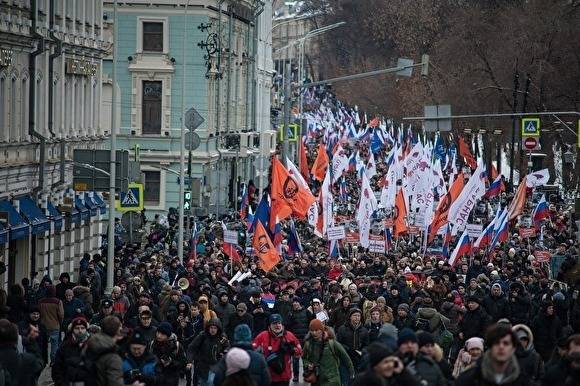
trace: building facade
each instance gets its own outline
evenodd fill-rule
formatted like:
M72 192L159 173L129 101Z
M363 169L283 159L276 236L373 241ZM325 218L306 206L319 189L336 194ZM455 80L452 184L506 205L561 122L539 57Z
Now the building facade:
M102 1L86 0L0 0L0 259L7 267L7 272L0 276L0 282L5 286L36 274L39 279L47 273L53 278L64 272L72 272L84 253L98 253L100 244L100 235L103 231L102 216L107 210L100 196L93 192L75 192L71 190L73 148L100 148L107 133L101 125L101 59L112 44L103 40L102 25Z
M178 206L181 147L182 117L187 110L194 109L204 121L194 132L199 144L185 153L187 171L186 190L191 190L193 214L206 215L224 211L237 205L239 184L258 177L256 184L265 187L265 177L259 171L268 170L270 157L275 145L274 133L270 128L270 92L272 81L271 39L270 32L272 9L271 1L250 0L236 1L158 0L145 3L141 1L122 1L117 6L117 83L118 149L139 149L141 179L145 186L145 203L147 216L152 216ZM107 57L104 64L104 106L111 106L113 57ZM114 30L114 1L105 1L105 34L111 38ZM110 107L105 107L102 112L103 118L111 115ZM187 116L185 122L193 121Z

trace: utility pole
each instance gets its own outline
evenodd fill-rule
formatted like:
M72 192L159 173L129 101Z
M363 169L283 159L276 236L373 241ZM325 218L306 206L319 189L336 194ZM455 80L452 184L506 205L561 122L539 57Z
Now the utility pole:
M107 249L107 258L106 293L110 294L114 285L114 262L115 240L115 225L114 221L115 213L115 207L116 151L116 132L117 92L116 88L117 68L117 41L118 31L117 8L117 0L114 0L113 25L113 57L112 80L111 125L110 150L110 166L109 175L110 179L109 188L108 238Z
M518 125L519 119L514 114L512 121L512 136L511 140L510 161L510 186L511 192L515 192L514 185L514 171L516 137L516 132L518 129ZM514 74L514 79L513 102L513 113L517 113L517 100L519 85L519 74L516 66L516 70Z

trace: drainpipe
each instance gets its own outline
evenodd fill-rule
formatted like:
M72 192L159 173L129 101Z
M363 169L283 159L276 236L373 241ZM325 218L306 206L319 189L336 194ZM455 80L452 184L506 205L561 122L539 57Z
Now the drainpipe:
M218 7L218 49L217 68L218 72L216 80L217 91L216 92L216 122L215 126L216 132L216 149L218 153L217 168L217 190L216 215L216 220L219 216L219 208L221 184L220 175L220 165L222 156L221 154L220 147L221 133L220 135L221 123L220 121L221 117L221 82L222 78L221 67L222 45L222 5L226 0L219 0Z
M36 39L38 39L38 45L36 49L30 53L29 64L29 73L31 78L29 94L29 125L28 132L30 136L39 140L40 142L40 147L39 174L38 186L34 188L32 193L36 194L44 188L44 173L46 161L45 152L46 138L35 129L36 99L36 57L40 55L46 50L44 37L37 32L37 0L31 0L31 6L30 17L32 22L31 31L32 36Z
M226 130L229 135L230 128L230 111L231 87L232 60L233 48L232 40L233 28L233 10L230 6L229 11L228 34L228 47L227 70L227 88L226 93L227 97L226 106Z
M54 88L54 60L62 55L62 42L54 33L55 5L55 0L50 0L49 31L49 35L51 40L56 43L56 46L53 53L49 55L49 71L48 98L48 130L53 137L57 137L54 131L54 98L53 94ZM60 142L60 167L59 180L50 187L55 188L64 184L65 180L65 142L63 137Z
M252 110L251 120L252 124L251 125L252 129L257 131L256 112L257 108L256 104L257 88L256 74L257 70L257 58L259 25L258 20L259 17L264 10L266 4L262 1L259 1L258 9L254 17L253 44L253 50L252 61L253 65L251 75L252 73L252 102L251 106Z

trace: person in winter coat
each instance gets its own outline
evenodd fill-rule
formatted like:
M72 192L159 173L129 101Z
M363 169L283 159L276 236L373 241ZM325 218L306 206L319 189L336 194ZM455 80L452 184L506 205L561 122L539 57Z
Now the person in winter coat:
M515 333L518 339L519 344L516 350L516 355L521 371L529 377L532 386L540 386L540 381L544 375L544 364L542 359L538 353L534 350L534 339L531 330L525 324L519 324L512 327L512 329Z
M334 339L334 335L331 330L327 329L321 321L317 319L313 319L309 325L309 333L305 339L303 357L305 373L313 372L317 377L317 381L312 385L327 386L341 386L341 379L340 370L341 364L348 369L350 379L354 378L355 370L349 357L342 345ZM378 318L380 315L377 310Z
M230 318L229 323L226 327L226 332L229 339L233 339L234 329L239 325L244 324L248 325L253 330L253 316L247 312L248 310L246 303L238 303L236 307L236 314Z
M383 325L381 318L381 313L379 308L375 306L370 311L369 319L365 322L365 326L369 332L369 342L372 342L378 339L379 333L380 335L380 330Z
M129 349L123 360L122 367L125 384L130 385L137 381L142 383L146 386L152 386L156 384L156 369L157 361L154 355L148 352L147 348L149 343L141 333L135 331L129 341Z
M404 364L397 356L393 355L393 351L380 343L374 342L369 345L367 349L369 360L369 365L367 370L357 375L357 376L351 384L351 386L369 386L373 385L390 386L420 386L419 381L406 369Z
M569 386L580 384L580 334L576 334L569 337L566 341L564 357L560 359L557 363L552 366L547 368L545 375L542 382L542 386L554 386L558 385Z
M381 328L378 337L376 341L386 346L394 352L398 349L397 341L398 337L398 329L393 324L385 323Z
M393 309L386 304L386 299L382 296L378 296L376 302L376 308L377 306L380 312L380 318L383 323L393 323L394 320Z
M469 279L469 284L467 288L466 289L466 296L468 297L473 296L477 297L481 299L486 296L484 288L480 286L476 277Z
M232 348L239 348L244 350L249 354L250 362L247 371L256 385L262 385L269 386L271 381L269 372L267 368L267 364L263 356L254 350L252 344L252 333L249 326L243 324L236 327L234 331L234 336ZM212 370L215 374L214 382L214 386L222 386L225 378L227 369L225 357L222 357L218 363L214 366Z
M54 286L47 286L47 297L43 298L38 302L41 318L41 322L46 328L50 343L50 361L53 362L60 343L60 331L64 318L64 310L62 301L56 297L56 291Z
M548 361L553 350L558 340L562 335L562 325L560 320L555 314L554 305L549 301L543 303L541 307L540 312L533 320L530 327L534 337L535 348L544 361Z
M524 286L520 282L515 282L510 285L509 303L510 311L509 310L510 317L510 321L514 324L529 324L530 320L531 302L529 294L525 290Z
M212 385L209 379L210 370L223 356L229 345L228 339L222 330L221 322L216 317L208 321L206 325L205 330L196 337L187 348L187 352L188 364L193 362L196 376L201 386Z
M138 316L138 320L136 328L134 330L135 333L139 333L148 343L152 342L155 337L157 328L157 323L153 320L151 311L148 309L144 309Z
M308 327L310 322L315 316L306 308L302 306L299 298L295 297L292 303L292 310L289 315L289 318L286 323L286 329L294 334L298 338L300 342L303 342L308 332ZM298 380L300 358L293 357L293 368L294 380Z
M70 331L68 331L67 336L57 351L52 368L51 376L56 386L68 386L72 383L85 381L88 376L90 376L82 365L82 351L85 347L89 338L89 334L87 330L88 324L84 317L80 316L73 319L70 323Z
M229 301L228 293L224 290L221 290L218 295L219 300L218 303L214 308L215 313L220 320L222 324L222 326L227 327L229 324L230 319L236 312L236 307L232 304Z
M494 386L498 385L507 386L527 386L529 383L529 379L520 369L515 353L517 345L517 338L509 326L505 324L497 324L488 330L485 341L489 349L483 354L482 359L478 362L476 366L462 373L455 382L455 386Z
M95 364L95 370L96 374L90 374L91 377L96 377L97 384L105 386L119 386L124 385L122 367L122 359L118 352L117 341L122 339L121 332L122 325L119 319L115 316L108 316L101 322L101 332L91 336L88 341L83 353L86 358Z
M397 309L397 314L392 324L399 330L406 328L414 329L416 322L415 318L410 313L410 309L409 305L405 303L400 303Z
M17 326L6 319L0 319L0 363L7 373L9 374L15 385L22 386L36 386L38 378L43 368L43 364L41 359L33 354L24 352L26 353L19 354L17 348L19 336Z
M86 277L82 277L79 281L78 285L73 288L74 297L79 299L85 306L85 316L88 318L92 317L93 311L93 296L91 292L89 281Z
M38 351L44 362L48 364L48 343L49 339L47 329L41 322L41 317L39 309L37 305L33 305L29 307L28 315L18 323L19 334L23 337L27 337L32 329L36 329L36 332L32 335L36 336L33 339L29 338L28 346L34 346L34 349L28 351Z
M369 334L367 329L361 324L362 312L359 308L352 308L349 312L347 322L338 328L337 333L337 340L343 345L356 369L358 369L361 359L362 351L369 343Z
M457 378L461 374L466 371L475 366L477 362L483 353L484 349L484 342L482 338L476 337L472 337L466 341L464 346L459 352L456 360L454 366L452 374L453 378Z
M151 342L149 351L156 357L157 361L156 371L157 377L156 386L178 386L181 373L186 367L186 355L183 347L178 341L176 336L172 331L171 325L167 322L162 322L157 329L155 339Z
M278 314L272 314L269 320L270 324L268 329L262 332L256 336L253 342L253 346L262 353L267 362L271 378L271 386L277 386L288 385L292 375L292 367L290 363L291 357L302 357L302 347L300 342L293 333L284 329L281 316Z
M505 318L509 318L510 307L509 306L509 301L503 293L501 285L498 283L494 283L491 288L490 294L483 299L483 306L490 317L492 322L496 322L500 319Z
M465 340L470 338L480 336L486 329L490 322L489 316L480 305L480 299L474 296L467 297L467 311L463 319L458 326L460 327L459 338Z
M345 323L349 311L352 307L350 295L346 295L342 297L339 307L338 305L331 313L329 320L328 325L332 327L336 330Z
M62 272L59 278L59 284L56 285L56 297L60 299L60 300L64 302L65 298L65 294L66 290L72 290L76 285L76 284L70 281L70 276L68 272Z
M65 298L63 301L64 318L62 328L63 331L66 331L69 323L77 316L84 316L85 306L79 298L75 298L72 288L65 291Z
M416 377L422 384L430 386L445 386L447 382L437 363L431 358L425 355L419 351L419 346L416 334L411 329L405 329L399 332L398 341L398 355L401 359L410 373Z

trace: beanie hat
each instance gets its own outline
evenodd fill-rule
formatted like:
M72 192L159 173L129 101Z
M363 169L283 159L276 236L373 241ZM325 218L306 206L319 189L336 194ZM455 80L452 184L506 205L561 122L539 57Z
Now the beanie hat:
M484 348L484 343L482 338L476 337L472 337L466 341L465 346L468 351L475 348L479 348L482 352Z
M134 332L129 342L130 346L132 344L147 346L148 343L145 336L141 333L141 332L138 331Z
M309 325L309 330L312 331L319 331L324 330L324 326L322 322L318 319L312 319Z
M233 339L235 344L236 343L250 343L252 340L252 333L248 325L246 324L241 324L235 327Z
M159 326L158 325L157 332L161 333L169 337L170 336L172 335L172 327L170 323L166 322L162 322Z
M422 332L418 334L417 335L418 343L419 347L422 347L426 345L430 344L434 345L436 343L432 334L427 332Z
M408 313L409 313L410 309L409 305L406 303L401 303L400 305L399 303L398 310L403 310Z
M279 322L281 323L282 321L282 316L279 314L272 314L269 318L269 323L271 324Z
M86 328L88 328L88 324L87 320L83 317L75 317L71 322L70 326L71 330L75 328L75 327L79 325L83 325Z
M397 342L398 346L402 345L403 343L411 341L417 343L417 337L414 331L409 328L403 328L399 333Z
M373 342L367 347L367 351L369 355L369 363L371 368L375 366L379 363L385 358L392 355L392 351L385 345L377 342Z
M349 318L350 318L353 314L358 313L361 315L362 318L362 311L358 308L354 307L350 309L348 314Z
M250 356L246 350L240 348L234 347L227 352L225 360L226 364L226 376L231 375L240 371L248 369L250 364L251 359Z

